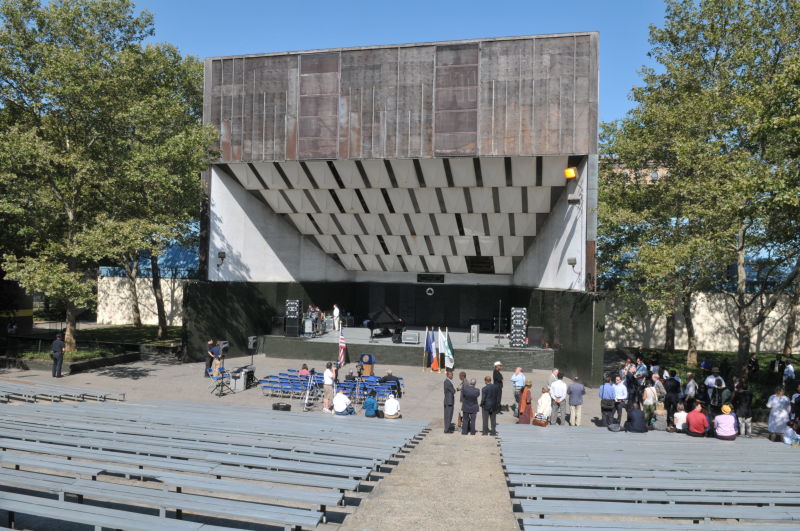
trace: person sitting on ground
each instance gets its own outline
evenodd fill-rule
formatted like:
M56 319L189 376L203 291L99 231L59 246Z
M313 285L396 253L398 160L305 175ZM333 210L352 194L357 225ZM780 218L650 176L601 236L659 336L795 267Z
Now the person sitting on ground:
M378 416L378 405L376 397L376 390L371 390L369 396L364 400L363 407L365 413L365 417L374 418Z
M644 414L641 410L639 404L633 403L628 413L627 419L624 425L624 429L626 432L639 433L647 433L647 423L646 425Z
M383 418L390 419L395 419L402 418L402 415L400 413L400 403L397 399L393 394L389 394L384 404L384 414Z
M402 394L401 385L398 377L394 376L391 369L387 369L385 377L384 375L379 381L381 383L392 383L397 398L401 398Z
M721 414L715 417L713 423L716 436L717 439L726 440L735 440L738 432L737 420L735 415L732 414L732 407L728 404L724 404L721 409Z
M768 400L766 406L770 411L768 422L769 439L776 442L782 440L783 433L786 427L790 417L791 404L789 398L784 395L784 389L782 385L775 388L775 393Z
M683 402L679 402L677 405L677 410L674 416L674 427L676 431L681 433L685 432L686 428L686 420L688 415L686 411Z
M520 396L519 404L519 417L518 424L531 424L532 414L532 404L531 392L532 382L529 378L525 383L523 390Z
M542 393L538 399L535 414L536 417L544 418L549 420L552 413L552 400L547 387L542 387Z
M796 446L800 446L800 436L797 431L800 431L800 419L796 419L788 423L783 433L783 442L788 445Z
M342 389L339 389L333 399L333 406L334 414L339 415L352 415L356 412L352 406L351 408L351 402L350 398L346 395Z
M302 366L298 373L299 376L310 376L310 372L308 368L307 364L302 364Z
M703 404L699 400L696 401L694 409L687 416L687 427L686 432L689 436L696 437L705 437L707 429L710 427L706 416L703 412Z

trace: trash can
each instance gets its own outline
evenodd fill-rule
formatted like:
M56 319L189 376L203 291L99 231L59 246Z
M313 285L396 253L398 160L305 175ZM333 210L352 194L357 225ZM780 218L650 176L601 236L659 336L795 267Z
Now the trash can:
M375 356L371 354L360 354L359 360L363 367L362 376L370 376L374 375Z

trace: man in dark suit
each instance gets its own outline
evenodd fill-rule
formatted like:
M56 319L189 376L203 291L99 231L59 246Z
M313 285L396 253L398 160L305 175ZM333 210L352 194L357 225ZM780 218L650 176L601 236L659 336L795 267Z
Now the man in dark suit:
M452 382L453 374L452 370L446 370L446 378L444 381L444 433L453 433L452 425L452 421L454 406L455 387Z
M477 388L475 379L471 379L468 384L463 385L461 393L463 398L462 413L462 435L470 434L475 436L476 432L476 426L477 414L479 409L478 404L478 399L481 393Z
M486 376L484 380L486 385L481 391L481 398L480 403L482 415L482 435L496 435L496 415L500 405L499 392L497 385L493 383L491 376ZM491 429L489 429L489 421L491 424Z

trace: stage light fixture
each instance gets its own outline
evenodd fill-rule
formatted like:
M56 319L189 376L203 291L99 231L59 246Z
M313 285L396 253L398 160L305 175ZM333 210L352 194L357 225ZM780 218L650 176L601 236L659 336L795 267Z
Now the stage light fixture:
M570 180L577 178L578 174L578 168L576 167L569 167L564 170L564 175L565 179Z

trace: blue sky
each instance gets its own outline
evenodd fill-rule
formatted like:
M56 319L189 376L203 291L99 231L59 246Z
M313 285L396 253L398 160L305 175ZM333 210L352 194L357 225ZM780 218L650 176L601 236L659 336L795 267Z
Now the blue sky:
M155 15L156 41L173 43L184 53L201 57L341 47L582 31L600 31L600 120L607 121L622 117L631 106L628 96L631 87L639 82L638 70L648 62L648 25L663 22L663 4L660 0L531 0L516 2L477 2L469 0L344 1L194 0L134 0L138 8L146 9Z

